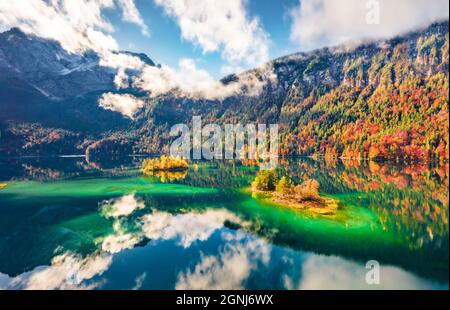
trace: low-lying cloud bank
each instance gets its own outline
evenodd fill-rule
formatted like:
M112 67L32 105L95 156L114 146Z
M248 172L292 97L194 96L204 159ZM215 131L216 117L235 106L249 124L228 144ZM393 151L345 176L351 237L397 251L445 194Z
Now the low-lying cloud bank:
M115 80L115 84L118 90L131 88L146 92L149 99L171 92L174 97L179 97L192 99L223 100L229 97L237 95L246 96L250 97L259 95L267 83L275 83L277 79L272 67L268 64L257 70L243 73L236 77L236 80L228 83L224 83L213 78L207 71L197 68L195 62L190 59L183 59L180 61L177 70L167 66L154 66L146 65L136 57L122 54L112 56L117 61L111 61L111 65L114 65L118 70ZM129 94L115 94L110 92L103 95L99 100L99 105L106 109L122 113L123 115L133 119L136 112L145 105L145 100ZM138 74L131 77L125 72L129 69L138 70Z
M252 97L260 94L267 83L276 83L277 78L271 65L267 64L256 70L242 73L233 81L226 83L216 80L206 71L197 67L195 62L191 59L181 59L176 69L166 66L155 66L147 65L138 58L127 54L112 54L101 61L101 65L112 67L118 70L115 80L115 84L118 90L131 88L139 90L147 93L148 98L153 98L171 92L173 96L192 99L221 100L237 95ZM137 111L144 106L145 101L128 94L118 94L108 93L103 95L99 101L100 107L118 112L132 119ZM130 70L136 73L131 76L126 73Z
M449 5L448 0L368 0L364 1L358 0L301 0L298 5L290 10L292 21L290 37L291 41L298 44L301 50L306 51L327 46L332 46L348 42L371 38L387 38L407 32L417 28L426 26L435 21L449 17Z
M113 111L121 113L126 116L132 119L134 118L134 114L141 108L144 106L145 102L144 100L135 97L129 94L119 94L107 93L102 95L102 96L99 100L99 105L104 109Z
M257 95L268 80L272 80L276 79L270 67L261 70L261 79L251 72L249 72L239 75L237 80L226 84L216 80L206 71L198 68L193 60L189 59L182 59L179 63L178 69L176 70L166 66L160 68L148 66L144 68L139 76L133 82L133 87L143 90L148 91L150 96L154 97L168 92L172 90L176 90L183 96L195 99L200 99L200 98L212 100L217 99L223 99L230 96L240 94L245 94L249 96Z

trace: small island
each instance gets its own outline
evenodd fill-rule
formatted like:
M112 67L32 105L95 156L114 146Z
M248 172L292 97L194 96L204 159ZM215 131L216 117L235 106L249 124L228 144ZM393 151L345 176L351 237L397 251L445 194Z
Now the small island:
M252 184L252 192L265 194L273 202L280 205L295 209L306 210L313 213L323 215L332 215L336 213L338 209L338 201L330 198L321 197L319 193L319 184L316 180L312 179L305 180L302 184L296 185L288 178L284 176L279 179L277 172L274 170L260 170Z
M0 183L0 189L3 189L7 187L7 184L5 183Z
M142 164L142 170L144 174L149 175L154 175L158 172L179 172L186 171L189 167L188 161L179 157L167 156L163 155L159 158L145 159Z

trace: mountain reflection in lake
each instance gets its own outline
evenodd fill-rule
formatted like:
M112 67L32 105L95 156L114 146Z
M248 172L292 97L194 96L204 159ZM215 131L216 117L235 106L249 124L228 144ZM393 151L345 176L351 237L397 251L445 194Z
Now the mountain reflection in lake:
M88 163L82 158L3 159L0 163L0 183L8 183L7 187L0 190L0 288L7 289L355 289L448 289L448 165L435 166L421 165L405 166L345 161L315 161L307 159L297 159L282 164L279 170L298 181L308 178L319 180L321 194L341 200L341 210L334 216L311 215L305 212L279 208L254 198L244 190L254 178L258 168L235 162L200 163L186 174L173 176L163 175L144 177L138 172L139 160L130 158L118 163ZM380 285L366 285L366 263L371 259L381 263Z

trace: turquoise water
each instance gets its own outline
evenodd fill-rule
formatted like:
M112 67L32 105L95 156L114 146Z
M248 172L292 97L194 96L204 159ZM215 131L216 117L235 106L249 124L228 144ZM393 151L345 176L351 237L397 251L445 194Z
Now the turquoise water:
M448 289L448 165L438 166L425 165L403 166L371 163L331 162L297 159L281 164L278 170L298 181L313 177L319 182L321 194L340 200L340 208L336 215L323 216L276 206L267 201L255 198L245 190L256 175L258 168L245 166L237 162L198 163L198 168L191 167L186 174L143 177L138 170L139 158L132 158L110 163L87 163L84 158L20 158L0 160L0 183L8 184L0 192L0 289L11 289L296 289ZM370 286L366 281L366 263L372 259L380 264L380 284Z

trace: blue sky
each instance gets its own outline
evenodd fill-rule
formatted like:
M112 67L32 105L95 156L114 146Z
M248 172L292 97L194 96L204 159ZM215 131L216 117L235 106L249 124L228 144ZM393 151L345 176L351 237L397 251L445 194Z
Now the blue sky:
M177 67L180 58L190 58L196 60L198 66L205 69L217 78L222 77L221 68L224 62L219 51L207 53L203 53L201 48L192 43L182 39L179 26L169 17L164 13L163 9L157 6L153 1L143 0L137 0L135 3L151 33L149 37L142 35L138 26L122 21L120 15L115 11L109 11L105 14L117 28L113 36L118 42L121 49L147 53L155 62ZM289 36L291 24L291 19L288 11L299 4L299 0L254 0L247 3L248 12L254 17L258 17L264 30L269 34L269 55L270 59L296 52L300 49L298 44L292 43Z

